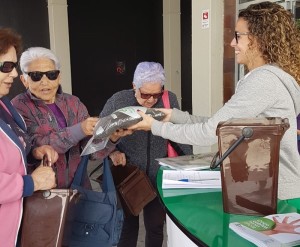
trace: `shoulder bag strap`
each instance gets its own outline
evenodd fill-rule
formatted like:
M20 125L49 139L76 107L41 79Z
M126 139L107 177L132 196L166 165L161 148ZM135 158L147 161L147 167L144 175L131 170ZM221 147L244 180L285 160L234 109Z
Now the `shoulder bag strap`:
M169 90L164 90L162 97L163 104L165 108L170 108L169 96L168 91Z
M164 90L162 97L162 101L163 101L164 108L168 108L168 109L170 108L170 104L168 90ZM170 141L168 141L170 145L174 148L178 155L185 155L185 154L182 150L177 143L174 142L169 140Z
M71 187L74 186L81 186L84 180L84 176L87 170L87 167L89 159L88 155L83 155L85 156L82 156L79 164L76 171L72 182Z
M110 165L108 157L106 157L103 162L103 180L102 189L105 193L106 192L116 191L113 179L111 172Z
M71 188L76 188L76 186L81 186L81 185L85 179L85 174L87 174L87 167L89 159L89 155L85 155L81 157L81 159L80 164L79 164L74 177L73 181L71 185ZM103 177L102 190L105 192L116 191L111 172L109 165L108 157L106 157L103 162Z

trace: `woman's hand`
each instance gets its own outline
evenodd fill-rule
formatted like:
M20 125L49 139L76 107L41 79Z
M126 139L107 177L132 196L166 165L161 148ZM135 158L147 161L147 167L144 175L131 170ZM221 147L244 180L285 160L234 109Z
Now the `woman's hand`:
M172 111L172 109L164 108L156 108L156 110L158 110L164 113L165 115L164 120L163 118L163 122L169 122L171 117Z
M121 151L115 151L113 152L112 152L109 156L112 161L113 165L116 166L120 165L125 166L126 164L126 158L125 154L120 152Z
M143 118L143 120L134 125L131 126L127 129L132 130L142 130L147 131L151 130L151 127L154 120L154 118L149 115L148 115L143 112L138 110L138 114Z
M35 159L42 160L45 154L48 158L48 164L50 165L54 164L57 161L58 157L58 153L50 146L48 145L44 145L33 149L32 153Z
M133 130L121 129L116 130L113 134L110 135L110 139L113 143L117 142L120 138L125 136L130 135L133 133Z
M81 126L82 130L86 136L94 135L93 134L93 133L95 126L99 120L99 118L97 117L90 117L86 119L82 122L81 121Z
M53 167L40 165L40 166L35 169L32 173L31 176L33 180L34 184L34 191L41 190L45 190L50 189L56 187L56 184L55 173L52 168Z
M273 221L275 222L275 228L271 230L261 231L267 235L282 233L288 233L299 234L299 232L295 230L298 228L299 228L299 224L298 224L300 221L299 219L297 220L292 221L288 223L289 216L285 216L282 222L279 222L276 217L273 217Z

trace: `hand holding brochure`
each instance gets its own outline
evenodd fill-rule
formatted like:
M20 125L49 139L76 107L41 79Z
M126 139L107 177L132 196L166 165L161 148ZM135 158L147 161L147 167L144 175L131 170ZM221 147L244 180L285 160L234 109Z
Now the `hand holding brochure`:
M242 237L255 244L260 247L269 247L296 246L300 245L300 214L296 213L286 213L284 214L275 214L246 221L236 222L230 223L229 226L230 228Z
M169 170L163 170L162 187L162 189L177 188L221 188L221 182L220 171L189 171Z
M162 166L167 166L173 169L180 170L198 170L209 169L210 167L211 162L215 154L215 152L211 152L209 153L203 153L192 155L187 155L179 156L171 158L163 158L155 159L160 162L158 163Z

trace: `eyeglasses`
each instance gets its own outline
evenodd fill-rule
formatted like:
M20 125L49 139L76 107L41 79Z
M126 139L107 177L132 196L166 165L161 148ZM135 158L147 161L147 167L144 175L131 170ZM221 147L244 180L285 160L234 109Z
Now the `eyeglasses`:
M0 71L3 73L9 73L15 68L18 66L18 63L16 62L17 63L9 61L3 61L5 62L0 62Z
M41 80L44 75L46 75L49 80L55 80L57 79L60 72L60 70L52 70L50 71L43 72L37 71L29 72L25 73L28 74L30 77L32 81L37 82Z
M235 38L236 44L238 44L238 40L241 35L248 35L251 33L249 32L241 32L243 33L237 32L235 30Z
M157 99L160 98L163 94L163 89L160 93L152 94L146 94L141 92L140 87L139 89L140 95L142 99L151 99L149 98L153 97L153 99Z

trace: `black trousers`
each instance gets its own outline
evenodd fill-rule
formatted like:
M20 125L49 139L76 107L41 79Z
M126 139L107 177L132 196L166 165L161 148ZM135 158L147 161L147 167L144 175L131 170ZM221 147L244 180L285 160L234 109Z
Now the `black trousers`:
M145 247L161 247L163 243L163 229L165 221L165 213L160 202L158 198L156 198L146 205L143 210L144 222L146 232L145 241ZM122 231L121 236L118 247L136 247L137 243L139 228L139 216L130 216L125 218Z

